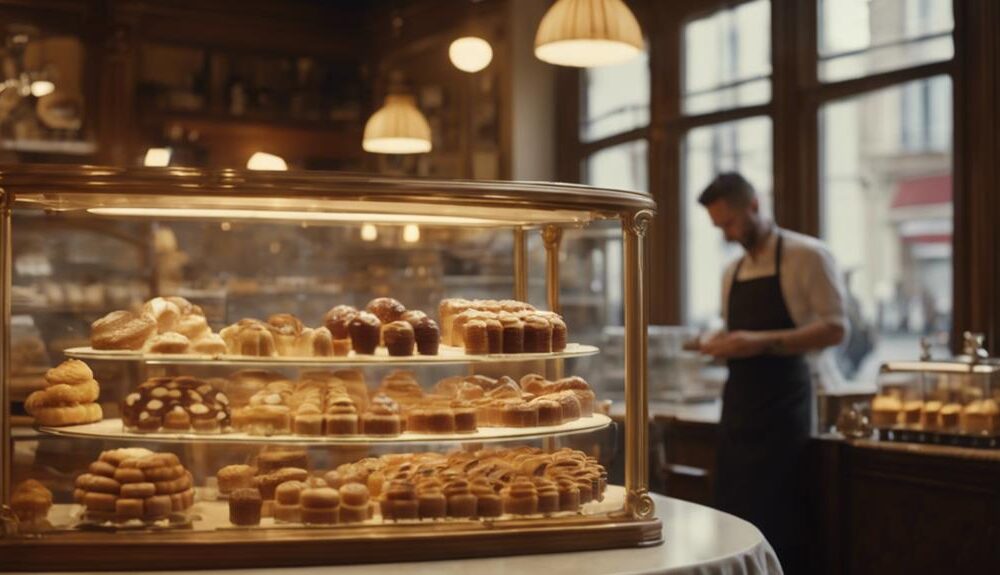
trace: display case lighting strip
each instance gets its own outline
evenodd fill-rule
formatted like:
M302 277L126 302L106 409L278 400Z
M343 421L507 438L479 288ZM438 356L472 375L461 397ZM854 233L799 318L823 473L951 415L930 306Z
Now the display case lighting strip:
M503 221L476 217L429 214L397 214L354 212L326 212L271 210L247 210L204 208L148 208L126 207L100 207L86 209L90 214L108 216L158 218L163 219L212 219L235 220L275 220L362 223L444 225L495 225Z

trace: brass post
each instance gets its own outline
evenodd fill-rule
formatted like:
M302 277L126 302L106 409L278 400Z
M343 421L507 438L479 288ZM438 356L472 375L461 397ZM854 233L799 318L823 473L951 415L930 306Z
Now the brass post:
M646 266L646 235L649 223L653 216L652 212L644 210L634 214L622 215L624 276L625 370L625 388L626 410L625 433L626 454L625 469L625 486L627 491L626 514L634 518L648 518L654 515L654 504L648 493L649 464L648 459L648 441L647 338L648 302L645 296Z
M12 460L13 450L11 432L10 399L11 319L12 250L11 240L12 214L11 196L4 190L0 189L0 248L2 252L0 264L0 325L0 444L0 504L9 505L12 488L13 468Z
M521 227L515 227L514 232L514 299L518 301L528 302L528 290L527 251L525 230Z
M546 273L547 301L550 310L556 313L560 313L559 296L560 282L559 271L559 256L563 231L561 227L553 225L548 225L543 228L542 236L546 252Z

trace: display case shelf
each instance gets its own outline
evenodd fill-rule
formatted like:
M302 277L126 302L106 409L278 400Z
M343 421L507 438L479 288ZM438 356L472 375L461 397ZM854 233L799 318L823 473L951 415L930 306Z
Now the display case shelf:
M594 355L600 352L595 346L580 344L568 344L564 351L551 353L494 354L480 355L467 355L461 347L441 346L438 355L389 356L385 348L378 348L374 355L358 355L352 351L348 356L336 357L265 357L222 355L218 356L187 354L156 354L125 350L95 350L90 347L76 347L63 350L67 357L85 360L140 362L150 365L206 365L240 367L263 367L301 366L312 367L336 366L419 365L438 365L484 363L490 364L562 359Z
M125 430L121 419L106 419L95 423L62 427L38 427L39 431L50 435L82 438L164 443L215 443L254 444L273 443L287 445L303 445L334 446L343 445L455 443L482 443L532 439L598 431L611 425L612 421L607 415L595 414L555 426L515 428L503 427L481 427L476 432L444 434L405 432L398 436L307 436L287 434L265 435L253 435L242 432L216 433L142 433Z

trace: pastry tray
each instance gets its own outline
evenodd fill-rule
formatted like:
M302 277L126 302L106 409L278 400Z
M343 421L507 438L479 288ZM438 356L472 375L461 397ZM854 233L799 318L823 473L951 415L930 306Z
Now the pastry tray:
M229 443L240 444L269 443L315 445L358 445L381 444L425 444L447 442L480 443L584 433L600 430L612 425L612 420L607 415L595 414L556 426L515 428L507 427L482 427L473 433L438 434L405 432L397 436L304 436L287 434L266 436L249 434L241 432L217 433L171 433L167 432L143 433L128 431L124 429L121 419L115 418L89 424L61 427L38 427L39 431L55 436L130 440L145 442L184 443Z
M359 355L352 351L346 356L322 357L289 357L285 356L267 357L226 355L168 354L147 353L129 350L95 350L89 346L69 348L63 352L68 357L84 360L122 361L139 361L152 365L196 365L200 364L230 366L294 366L387 365L452 364L522 362L590 356L599 353L599 348L589 345L570 343L562 352L539 353L467 355L464 348L440 345L438 355L389 356L385 347L379 347L374 355Z

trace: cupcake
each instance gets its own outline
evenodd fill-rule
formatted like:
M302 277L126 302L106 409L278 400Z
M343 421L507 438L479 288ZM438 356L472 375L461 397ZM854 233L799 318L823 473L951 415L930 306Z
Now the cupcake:
M433 320L426 316L414 322L410 322L413 329L417 350L420 355L438 355L439 346L441 337L438 324Z
M515 354L524 352L524 322L515 315L511 313L504 312L499 315L499 320L503 328L502 339L502 352L506 354Z
M476 511L476 516L481 517L499 517L503 512L503 506L501 497L497 494L490 480L485 477L477 477L470 483L470 490L477 500Z
M524 327L524 352L529 353L547 353L552 351L552 325L546 318L536 315L532 315L525 320Z
M353 349L356 353L368 355L374 354L379 343L381 323L377 316L367 312L360 312L351 321L349 325L349 331Z
M476 496L472 494L469 483L466 479L456 478L447 482L444 487L443 491L447 501L447 515L451 517L466 518L476 516L477 500Z
M538 496L537 489L530 478L523 476L519 476L511 483L501 491L501 497L503 501L503 509L505 513L517 515L531 515L538 512Z
M232 524L240 526L260 525L262 502L262 498L260 492L254 488L240 488L235 490L230 494L229 503L229 517Z
M480 319L474 319L464 323L463 333L463 337L465 348L465 353L469 355L481 355L489 353L489 346L486 322Z
M365 311L375 315L380 320L382 324L386 324L401 320L403 315L407 310L398 300L387 297L382 297L371 300L367 305Z
M494 318L485 319L485 323L487 338L487 343L488 353L493 354L498 354L503 352L502 343L503 327L500 321Z
M407 321L394 321L385 325L382 329L382 337L388 352L390 356L409 356L413 355L415 342L415 331Z

